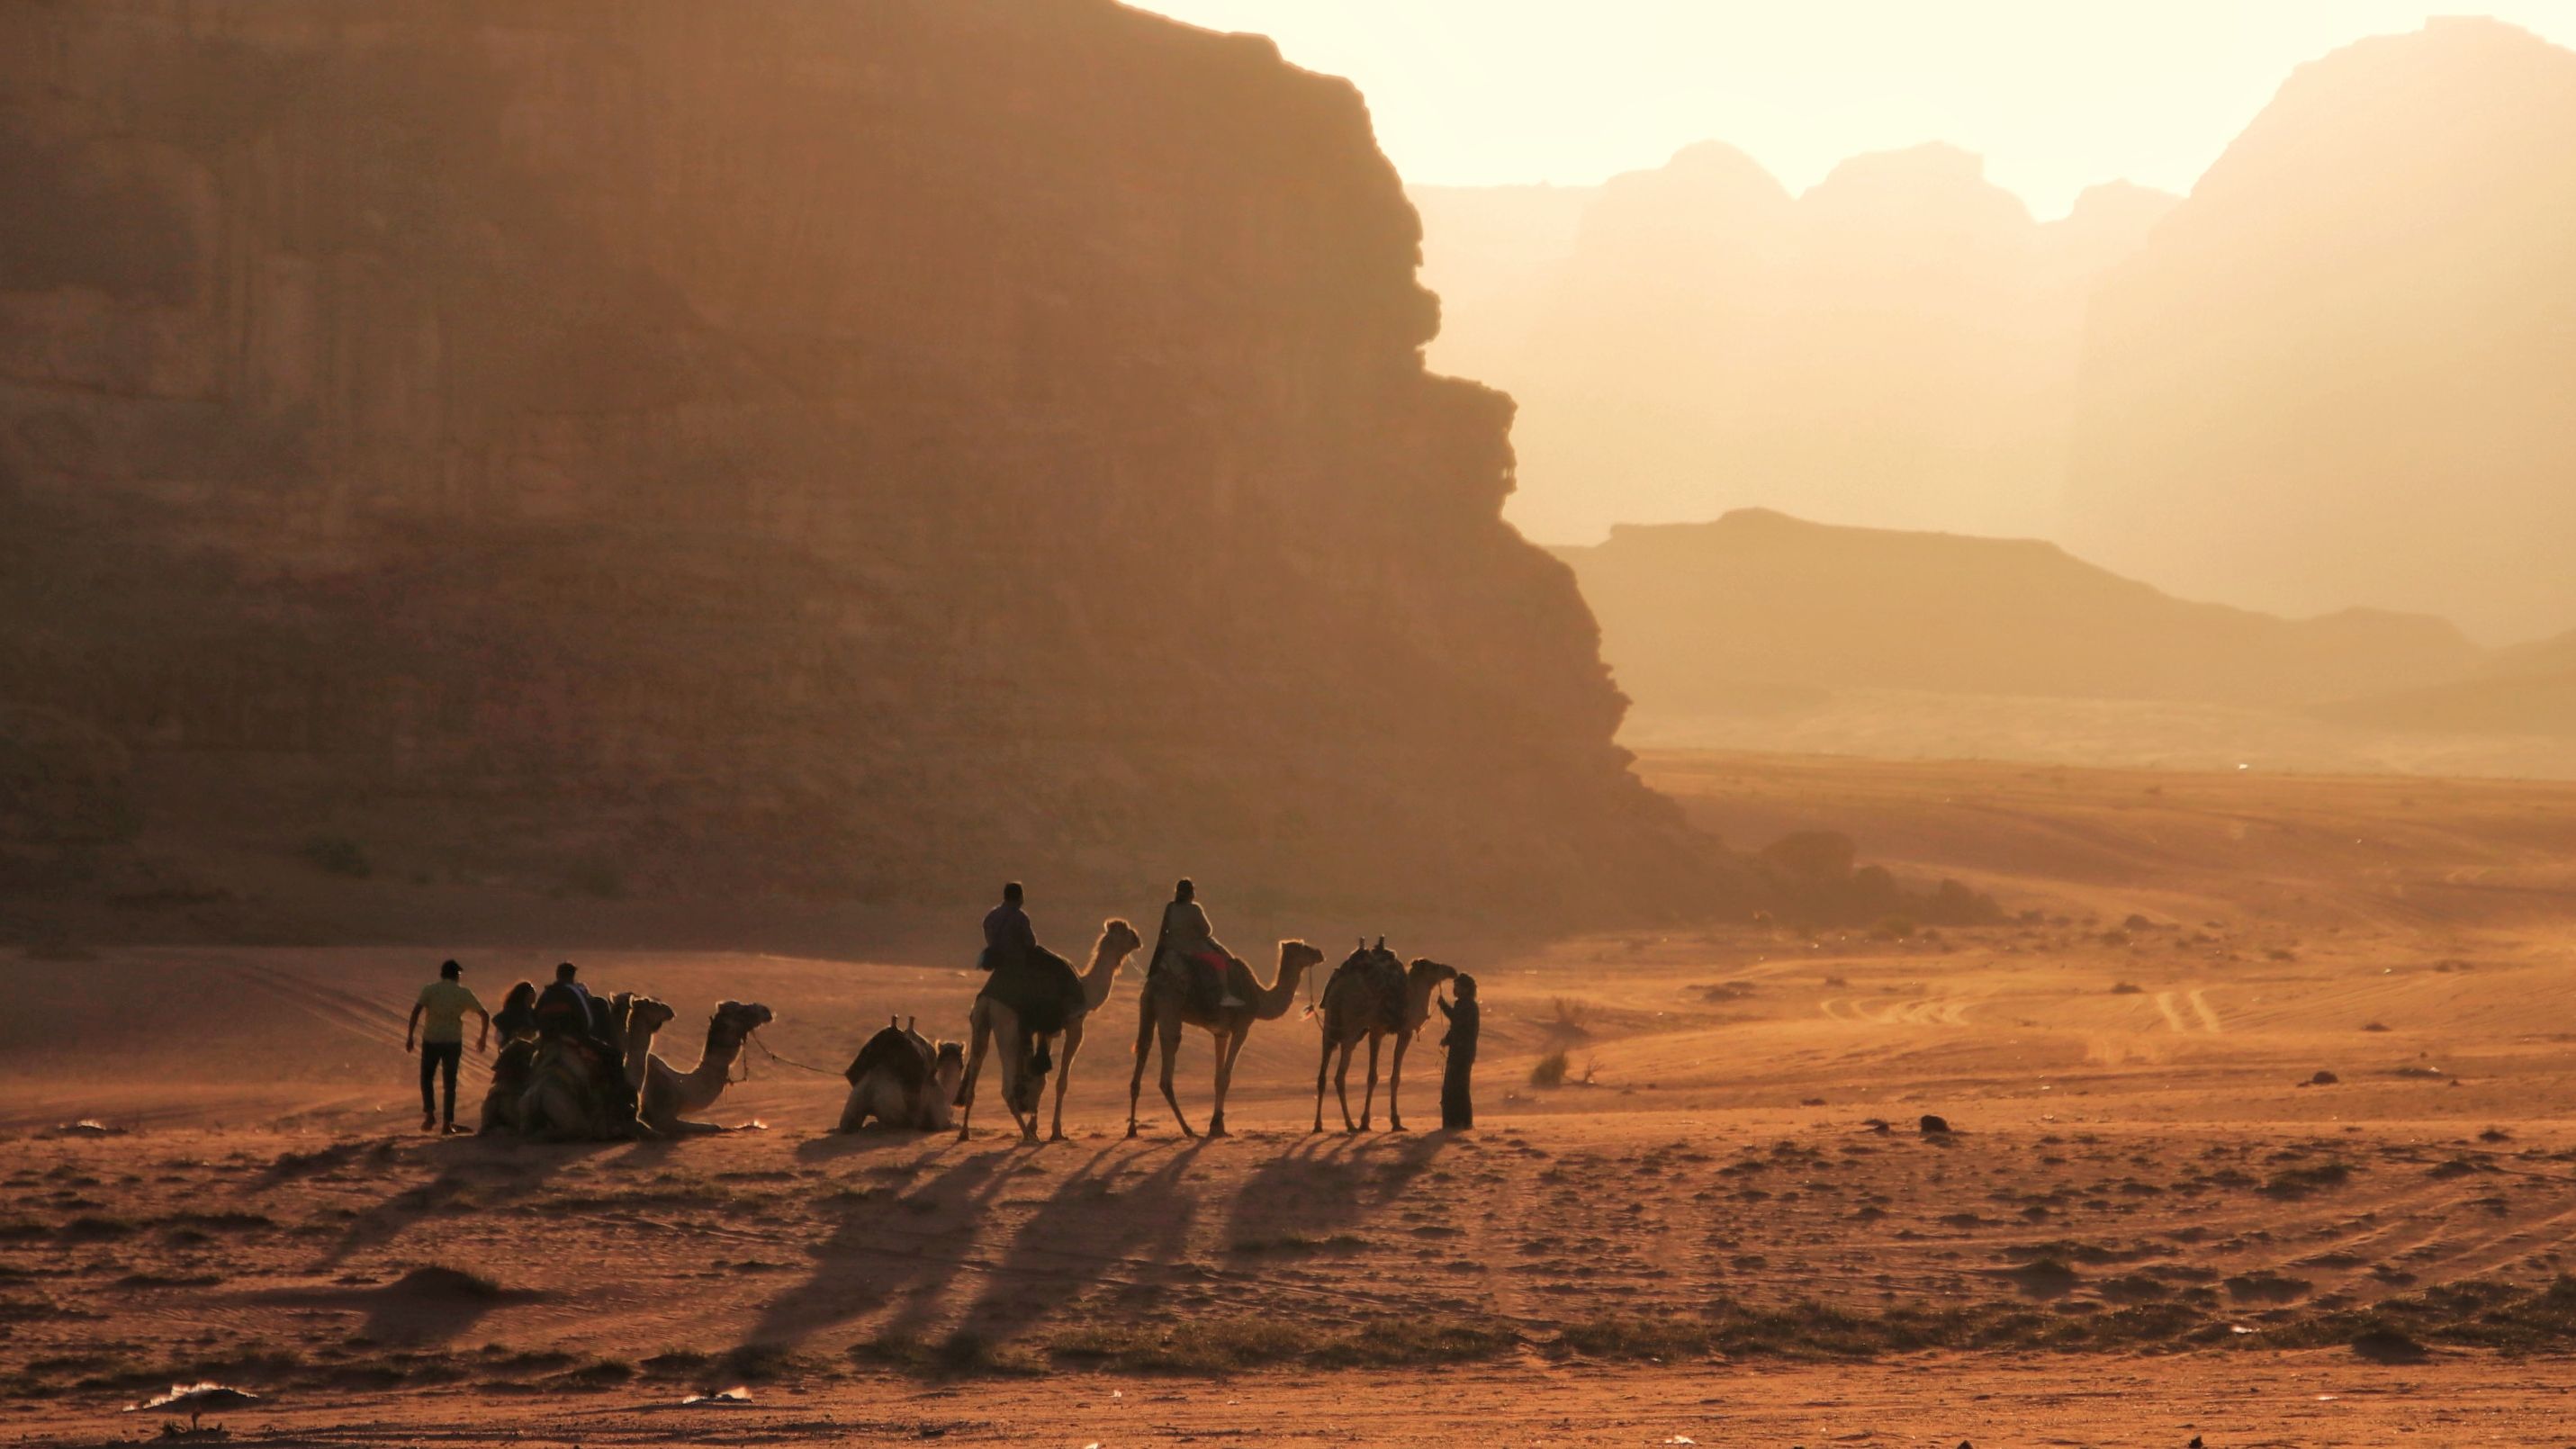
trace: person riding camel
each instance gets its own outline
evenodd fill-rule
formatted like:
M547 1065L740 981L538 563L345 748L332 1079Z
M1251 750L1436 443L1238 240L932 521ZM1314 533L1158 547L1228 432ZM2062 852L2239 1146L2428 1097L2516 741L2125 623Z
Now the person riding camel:
M1032 924L1024 909L1024 888L1015 880L1004 885L1001 903L986 914L981 923L985 944L977 963L980 970L990 973L1003 968L1021 966L1037 955L1039 949Z
M577 967L571 962L561 962L556 968L554 981L539 994L533 1007L537 1034L542 1038L575 1040L587 1045L597 1045L601 1034L598 1027L602 1014L588 989L577 980Z
M540 1042L573 1046L581 1051L611 1097L613 1111L631 1120L637 1108L637 1091L626 1080L611 1039L608 1005L597 998L577 979L577 966L563 961L556 968L554 981L537 995L532 1011L535 1032Z
M1196 902L1194 882L1185 877L1177 883L1173 900L1164 908L1156 955L1149 965L1149 974L1169 960L1173 969L1182 971L1195 1001L1208 1012L1244 1005L1231 991L1231 953L1213 937L1212 926L1203 908Z
M1020 882L1005 883L1001 903L983 917L984 946L976 964L991 977L981 993L995 997L1010 1007L1030 1029L1033 1041L1060 1031L1067 1011L1079 1009L1083 995L1080 977L1068 960L1040 944L1024 908L1025 892ZM1028 1067L1039 1076L1052 1069L1052 1056L1041 1044L1034 1051Z

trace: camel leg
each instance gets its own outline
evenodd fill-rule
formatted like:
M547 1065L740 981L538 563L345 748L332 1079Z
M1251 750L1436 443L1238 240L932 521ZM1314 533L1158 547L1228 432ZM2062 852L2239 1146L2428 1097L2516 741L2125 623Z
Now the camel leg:
M971 1126L971 1112L981 1067L990 1041L991 1024L988 1016L979 1006L970 1011L971 1045L968 1063L953 1103L959 1108L957 1141L967 1141Z
M1409 1031L1397 1034L1393 1055L1389 1084L1389 1131L1405 1131L1400 1116L1399 1098L1402 1067L1413 1035Z
M1346 1134L1359 1131L1349 1112L1347 1098L1347 1074L1357 1043L1355 1039L1341 1044L1338 1064L1334 1077L1334 1085L1344 1121Z
M1029 1057L1034 1045L1032 1038L1013 1020L1006 1031L999 1023L995 1028L996 1048L1001 1078L1002 1098L1024 1140L1035 1140L1035 1111L1023 1116L1021 1105Z
M1371 1127L1373 1115L1374 1092L1379 1080L1379 1063L1381 1036L1373 1031L1368 1038L1368 1078L1364 1094L1364 1101L1358 1129L1364 1132Z
M1170 1106L1185 1137L1195 1139L1198 1135L1190 1126L1176 1096L1174 1077L1176 1061L1184 1026L1177 1013L1160 1023L1158 1032L1160 1060L1159 1083L1162 1094Z
M1072 1064L1083 1040L1084 1030L1083 1017L1077 1016L1069 1021L1062 1034L1057 1062L1050 1141L1065 1141L1066 1137L1062 1124L1063 1105Z
M1315 1094L1315 1111L1312 1132L1319 1133L1323 1130L1322 1109L1327 1077L1333 1053L1333 1043L1328 1034L1321 1038Z
M1207 1134L1211 1139L1226 1136L1224 1109L1235 1059L1249 1035L1247 1031L1220 1036L1215 1041L1214 1102Z
M1139 1134L1137 1107L1150 1046L1156 1035L1156 1013L1153 994L1148 990L1143 996L1140 1006L1133 1067L1131 1072L1129 1117L1126 1136L1131 1139Z

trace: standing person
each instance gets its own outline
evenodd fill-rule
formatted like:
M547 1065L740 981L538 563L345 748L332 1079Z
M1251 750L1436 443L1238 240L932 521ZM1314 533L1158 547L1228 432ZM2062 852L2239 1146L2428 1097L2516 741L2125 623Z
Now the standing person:
M1456 1005L1441 999L1437 1004L1450 1025L1442 1041L1447 1050L1441 1099L1443 1129L1464 1129L1473 1127L1471 1074L1477 1052L1481 1023L1476 981L1471 975L1460 973L1455 980Z
M1209 1012L1244 1004L1229 993L1231 953L1213 938L1211 924L1203 908L1196 902L1194 881L1184 877L1176 883L1174 899L1163 910L1155 961L1149 963L1149 974L1169 957L1174 969L1182 970L1194 998Z
M454 1122L456 1087L463 1047L462 1020L469 1011L481 1019L476 1049L480 1053L488 1050L492 1018L471 990L461 983L461 964L450 959L442 964L439 978L423 987L407 1021L406 1053L417 1048L420 1056L420 1087L424 1110L422 1129L456 1133ZM433 1076L443 1076L444 1112L433 1096Z

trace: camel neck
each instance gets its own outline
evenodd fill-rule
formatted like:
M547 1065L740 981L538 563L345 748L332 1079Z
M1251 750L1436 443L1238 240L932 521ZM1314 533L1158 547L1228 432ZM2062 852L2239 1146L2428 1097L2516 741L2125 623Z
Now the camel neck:
M1113 948L1106 938L1095 947L1090 963L1080 976L1087 1011L1096 1011L1104 1005L1114 986L1115 979L1128 953Z
M1275 1020L1284 1016L1292 1005L1304 968L1291 954L1283 950L1271 984L1257 988L1253 1005L1254 1016L1260 1020Z

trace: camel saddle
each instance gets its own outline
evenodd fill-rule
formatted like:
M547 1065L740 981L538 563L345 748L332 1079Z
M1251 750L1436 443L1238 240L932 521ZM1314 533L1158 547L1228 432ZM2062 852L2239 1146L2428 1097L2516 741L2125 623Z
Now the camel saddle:
M929 1080L932 1064L925 1056L916 1038L900 1028L890 1025L881 1029L865 1042L843 1076L854 1086L879 1067L887 1068L907 1091L916 1092Z
M1227 957L1215 951L1188 953L1175 950L1171 956L1182 963L1192 1000L1203 1014L1213 1016L1222 1010L1228 984L1227 975L1234 965Z
M1059 955L1041 946L1020 959L1000 961L993 969L979 994L1010 1008L1025 1031L1033 1037L1061 1032L1073 1015L1081 1010L1084 1000L1081 979L1071 964Z
M1371 1022L1386 1032L1399 1032L1403 1030L1408 983L1404 965L1393 953L1381 950L1354 956L1338 965L1325 987L1328 999L1337 987L1360 992L1369 1009Z

